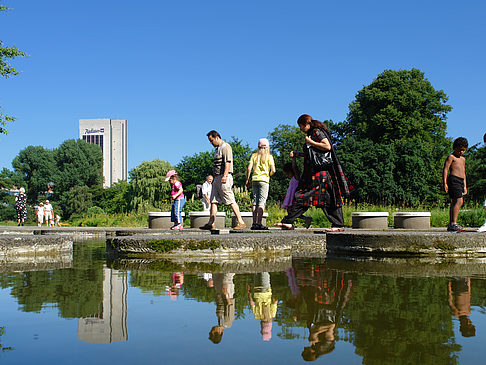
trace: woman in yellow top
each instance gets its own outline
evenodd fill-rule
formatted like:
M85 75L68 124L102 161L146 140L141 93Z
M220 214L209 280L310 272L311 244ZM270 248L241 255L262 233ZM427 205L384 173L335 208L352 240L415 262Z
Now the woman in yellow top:
M258 143L258 152L252 155L247 169L246 184L247 188L252 188L253 196L253 204L252 208L253 218L252 230L268 230L268 227L262 225L262 220L266 201L268 196L270 176L274 174L276 171L275 165L273 157L270 153L269 146L269 141L265 138L261 138ZM252 175L252 180L250 185L250 175Z

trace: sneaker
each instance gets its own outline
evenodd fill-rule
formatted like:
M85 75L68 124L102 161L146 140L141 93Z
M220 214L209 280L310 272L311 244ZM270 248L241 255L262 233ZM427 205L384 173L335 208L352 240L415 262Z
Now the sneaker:
M172 230L181 230L182 226L181 224L177 224L173 226L169 229Z
M478 231L476 232L486 232L486 223L484 224L476 230Z
M461 226L456 223L452 224L449 224L447 227L447 231L454 232L460 232L465 230L465 228Z
M253 230L257 230L261 229L260 226L261 225L257 223L253 223L250 229Z

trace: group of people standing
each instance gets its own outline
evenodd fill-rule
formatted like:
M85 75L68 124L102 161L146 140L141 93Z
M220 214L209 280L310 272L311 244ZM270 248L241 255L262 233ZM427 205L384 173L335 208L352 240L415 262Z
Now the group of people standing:
M48 199L45 203L41 202L36 207L36 217L39 227L41 227L45 218L46 226L51 227L55 225L60 227L60 215L54 215L54 210ZM18 224L18 226L24 226L27 219L27 198L25 193L25 189L21 187L18 194L15 198L15 202L14 207L16 209Z
M343 197L348 195L353 188L348 182L333 148L328 127L323 123L314 119L305 113L297 119L297 124L306 135L302 152L293 150L290 154L293 164L286 164L283 169L287 176L291 178L283 206L287 210L287 214L277 226L285 230L293 229L295 220L299 218L304 219L306 228L310 227L312 218L303 215L312 206L322 209L332 224L330 231L339 231L344 229L344 220L342 211ZM208 176L202 190L204 209L210 212L209 222L200 228L206 230L214 229L214 224L219 204L229 205L233 211L238 223L234 229L239 230L246 228L233 192L233 155L231 146L223 140L217 131L213 130L207 133L208 140L215 149L213 160L213 170L212 175ZM276 171L274 159L270 152L269 140L262 138L258 142L258 151L252 155L247 168L245 185L253 191L252 209L253 217L252 230L267 230L268 228L261 223L269 191L270 178ZM171 216L174 226L170 229L182 229L182 219L181 215L184 197L182 187L176 171L172 170L167 173L166 180L171 182L173 203ZM304 157L304 168L302 174L297 170L296 157ZM324 155L326 160L324 164L320 163Z
M46 226L51 227L55 226L60 226L60 217L58 214L54 215L54 210L48 199L44 202L46 203L40 202L36 209L36 214L38 226L41 227L45 219Z

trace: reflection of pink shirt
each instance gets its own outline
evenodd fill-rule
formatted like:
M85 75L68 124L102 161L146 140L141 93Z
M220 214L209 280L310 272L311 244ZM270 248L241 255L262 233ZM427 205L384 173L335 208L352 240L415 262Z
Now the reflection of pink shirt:
M291 180L290 180L288 189L286 195L282 204L282 209L286 209L292 205L294 198L295 192L298 186L299 181L294 177L293 176Z
M179 191L180 190L182 190L182 186L181 182L177 181L172 185L171 197L175 196ZM177 199L185 198L184 197L183 192L182 194L177 197Z

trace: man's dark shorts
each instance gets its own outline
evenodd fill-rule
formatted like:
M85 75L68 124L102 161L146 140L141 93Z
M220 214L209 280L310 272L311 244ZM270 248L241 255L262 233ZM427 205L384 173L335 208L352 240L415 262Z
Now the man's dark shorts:
M464 189L464 179L450 174L447 180L449 197L452 199L458 199L463 197Z

